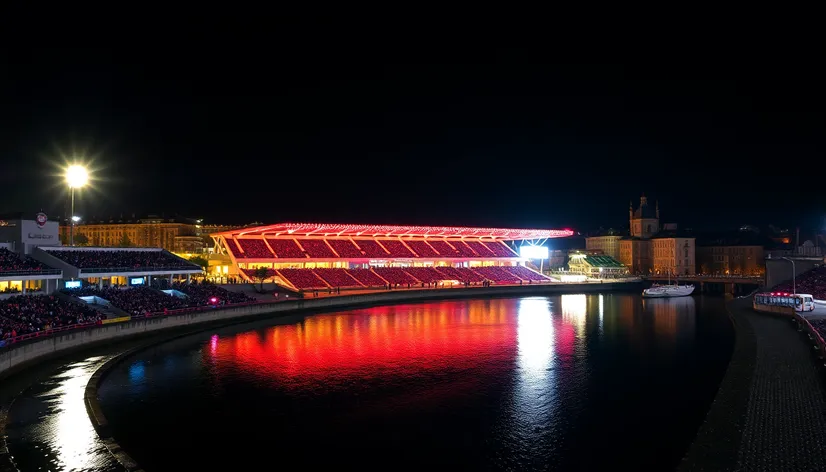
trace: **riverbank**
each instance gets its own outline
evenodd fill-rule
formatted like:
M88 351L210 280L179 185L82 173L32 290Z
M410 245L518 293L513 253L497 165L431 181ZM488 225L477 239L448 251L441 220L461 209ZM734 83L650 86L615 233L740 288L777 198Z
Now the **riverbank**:
M814 361L810 343L789 318L752 312L751 299L737 299L726 304L735 327L736 339L731 361L708 415L688 453L679 467L679 471L799 471L826 470L826 405L822 372Z

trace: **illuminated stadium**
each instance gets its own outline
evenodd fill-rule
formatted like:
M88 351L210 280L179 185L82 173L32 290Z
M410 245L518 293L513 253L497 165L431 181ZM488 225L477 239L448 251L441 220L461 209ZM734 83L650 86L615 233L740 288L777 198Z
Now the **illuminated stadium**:
M266 279L290 288L301 290L311 289L432 286L466 284L516 284L549 282L548 278L530 267L526 260L507 246L506 241L535 240L571 236L573 232L568 230L513 229L487 228L284 223L213 233L217 251L228 256L240 276L251 281L260 280L261 268L266 268Z

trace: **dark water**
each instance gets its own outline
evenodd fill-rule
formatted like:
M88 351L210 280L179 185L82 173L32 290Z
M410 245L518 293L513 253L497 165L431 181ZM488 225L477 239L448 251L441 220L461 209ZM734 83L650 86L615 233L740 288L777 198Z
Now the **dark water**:
M101 389L103 408L121 445L148 471L311 469L325 468L375 470L426 469L512 470L581 469L670 470L677 465L707 411L729 359L733 338L721 299L690 298L644 301L634 295L566 295L551 297L440 302L357 310L310 317L290 325L217 331L172 342L136 355L109 376Z

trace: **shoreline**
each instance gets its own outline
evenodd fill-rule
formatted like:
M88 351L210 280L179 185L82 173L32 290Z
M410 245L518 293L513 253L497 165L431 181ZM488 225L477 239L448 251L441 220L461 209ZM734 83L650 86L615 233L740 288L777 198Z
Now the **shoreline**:
M776 470L793 471L826 470L826 403L823 373L812 355L817 353L805 331L799 328L791 317L753 312L750 299L734 299L725 304L735 328L735 344L730 362L713 402L695 438L677 469L681 472L695 471Z

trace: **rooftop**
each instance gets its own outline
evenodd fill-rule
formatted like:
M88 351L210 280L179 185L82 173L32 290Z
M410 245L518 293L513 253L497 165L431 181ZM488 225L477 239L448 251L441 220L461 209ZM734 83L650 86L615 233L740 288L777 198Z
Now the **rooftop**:
M443 237L482 238L500 240L522 240L566 237L574 234L572 230L534 229L480 228L466 227L416 226L345 224L301 223L280 223L271 225L245 228L222 232L212 233L212 236L236 237L265 235L272 236L286 235L303 236L344 236L355 237L359 236L370 237Z

